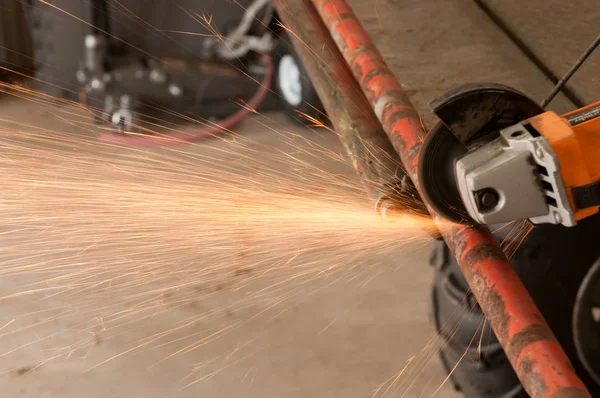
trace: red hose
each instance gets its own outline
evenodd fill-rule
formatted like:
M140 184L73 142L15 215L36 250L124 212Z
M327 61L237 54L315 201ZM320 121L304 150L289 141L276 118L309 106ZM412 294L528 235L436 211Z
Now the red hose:
M108 132L101 133L98 137L100 141L113 144L119 144L143 146L163 146L194 142L200 140L212 137L232 128L238 124L247 116L260 106L267 96L270 90L274 72L274 67L272 59L268 54L261 55L261 62L265 67L265 73L263 81L260 83L260 87L244 107L229 116L217 125L208 126L190 131L158 136Z

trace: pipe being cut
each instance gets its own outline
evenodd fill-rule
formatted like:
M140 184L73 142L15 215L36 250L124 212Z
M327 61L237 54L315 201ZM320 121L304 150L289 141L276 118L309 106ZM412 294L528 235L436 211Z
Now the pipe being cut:
M401 168L400 160L371 107L325 26L309 1L300 0L291 2L275 1L279 17L285 21L285 28L291 27L287 35L291 40L309 75L301 78L309 78L327 112L327 116L334 130L341 140L345 150L353 165L368 196L377 205L398 194L402 187L402 181L405 175ZM297 21L307 22L298 25Z
M532 398L579 398L590 397L589 392L576 375L571 363L503 252L487 228L479 226L449 225L429 208L432 218L441 226L440 231L447 244L457 259L460 268L525 389ZM316 23L288 11L293 4L302 3L305 8L317 13L327 28L392 144L399 156L407 174L414 182L418 181L416 173L419 153L426 131L416 110L362 26L345 0L275 0L276 7L285 25L303 41L303 46L318 48L323 43L302 36L303 27ZM306 53L299 52L304 62L311 62ZM350 97L356 94L348 91L344 94Z

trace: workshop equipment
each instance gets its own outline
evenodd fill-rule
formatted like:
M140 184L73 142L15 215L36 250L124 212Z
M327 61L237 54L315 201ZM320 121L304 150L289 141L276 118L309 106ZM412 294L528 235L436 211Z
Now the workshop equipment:
M569 113L561 117L551 111L545 112L534 102L515 90L497 85L478 85L458 88L434 103L433 110L441 120L428 134L422 149L419 165L420 185L427 200L444 218L461 223L498 224L527 218L535 224L548 223L573 227L577 221L597 213L600 205L600 102Z
M449 220L459 223L499 224L527 218L535 224L550 223L573 227L577 221L597 213L600 205L600 162L596 159L600 144L600 102L586 106L560 117L551 111L543 113L545 108L567 83L600 44L599 34L559 81L539 106L523 94L508 87L495 84L471 84L456 88L432 103L433 110L440 120L429 133L423 146L419 163L419 178L424 196L435 210Z
M233 3L223 3L218 0L190 1L169 8L157 1L147 4L133 0L114 2L95 0L86 3L70 0L59 0L49 3L23 1L35 44L36 79L45 93L81 100L100 127L100 140L113 143L141 145L166 145L195 141L228 131L257 109L264 110L283 107L294 120L318 119L323 113L314 90L284 32L276 25L272 0L245 0ZM182 120L187 126L180 127Z
M246 100L245 96L252 92L257 92L250 101L252 107L258 107L266 96L273 72L270 58L259 56L270 52L274 44L274 37L267 28L272 16L270 0L255 0L248 8L236 27L232 32L220 39L205 39L200 52L195 59L161 59L143 49L137 48L137 54L131 56L117 55L111 50L110 43L123 41L110 32L110 10L106 0L93 0L91 8L91 32L84 37L85 49L83 62L76 74L79 84L83 87L88 104L101 109L99 119L112 125L120 132L133 131L135 108L142 104L151 104L155 109L174 107L180 112L192 112L201 117L224 118L225 129L233 127L230 118L239 121L242 117L232 117L240 107L231 99ZM190 134L178 136L174 141L190 141L212 134L223 129L213 127ZM250 30L257 20L264 24L262 31L255 34ZM262 82L262 84L251 83L248 90L248 80ZM261 21L258 15L266 9ZM136 136L134 141L140 144L140 137ZM203 84L198 85L198 78L202 78ZM214 86L216 80L220 82L219 86ZM236 69L246 72L237 74ZM207 101L207 95L212 97Z

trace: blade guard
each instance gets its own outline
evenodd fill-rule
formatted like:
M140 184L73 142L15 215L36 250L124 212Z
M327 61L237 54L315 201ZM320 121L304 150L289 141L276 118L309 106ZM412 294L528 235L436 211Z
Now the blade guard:
M476 223L469 215L461 199L458 189L454 168L455 162L471 150L498 137L500 129L507 127L543 112L542 108L532 100L518 91L506 86L492 83L467 84L449 91L430 104L433 111L440 120L430 131L426 137L420 152L418 168L419 184L424 199L443 217L456 223L471 224Z

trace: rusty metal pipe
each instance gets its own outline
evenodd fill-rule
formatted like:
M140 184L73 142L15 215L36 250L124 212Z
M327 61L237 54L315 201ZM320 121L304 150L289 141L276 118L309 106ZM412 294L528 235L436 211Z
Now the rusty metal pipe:
M335 132L339 136L368 196L376 203L394 194L404 174L401 168L401 163L399 158L352 73L349 69L327 29L316 12L310 1L276 1L277 13L283 21L296 50L300 56L327 114Z
M585 387L576 375L566 355L496 241L486 228L455 225L449 227L445 225L440 229L448 245L454 254L467 281L489 321L526 391L534 398L590 397ZM425 134L425 128L411 102L345 0L311 0L315 8L331 35L398 154L408 175L415 182L419 151ZM316 49L323 44L302 36L305 25L313 25L315 21L302 19L301 15L282 12L297 0L278 0L276 6L282 19L291 29L297 28L304 45ZM429 209L439 226L445 221ZM302 56L303 61L312 62L305 52ZM353 91L346 91L345 96L354 95Z

